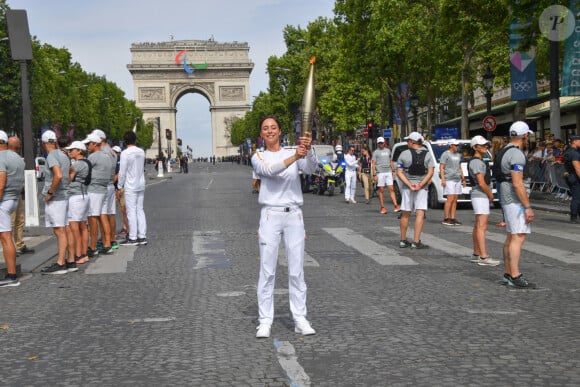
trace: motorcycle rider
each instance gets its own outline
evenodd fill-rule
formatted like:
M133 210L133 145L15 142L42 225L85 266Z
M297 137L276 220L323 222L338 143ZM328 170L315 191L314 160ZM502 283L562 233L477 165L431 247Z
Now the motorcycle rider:
M333 158L333 162L338 164L339 165L343 163L345 159L345 156L343 152L343 147L339 144L338 143L335 147L335 154ZM343 170L337 178L336 185L340 187L340 192L343 193L345 189L344 185L345 179L345 171Z

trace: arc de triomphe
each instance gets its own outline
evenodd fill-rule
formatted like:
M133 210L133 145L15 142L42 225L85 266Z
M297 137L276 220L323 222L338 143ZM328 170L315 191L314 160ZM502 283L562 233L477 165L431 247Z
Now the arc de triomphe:
M161 132L161 148L166 155L167 149L171 148L171 158L176 155L177 139L181 136L176 131L176 105L180 97L188 93L199 93L209 101L211 117L212 140L213 154L217 156L237 155L237 148L231 145L229 133L230 125L235 118L243 116L250 108L249 78L254 65L249 58L249 47L247 43L233 42L221 43L211 40L186 40L151 43L133 43L130 48L132 59L127 67L133 78L136 105L143 111L143 119L154 124L153 145L146 153L146 157L154 158L158 155L159 141L158 133ZM172 129L172 141L166 140L165 129ZM192 128L177 128L181 130L192 130ZM195 144L191 144L194 149L195 157Z

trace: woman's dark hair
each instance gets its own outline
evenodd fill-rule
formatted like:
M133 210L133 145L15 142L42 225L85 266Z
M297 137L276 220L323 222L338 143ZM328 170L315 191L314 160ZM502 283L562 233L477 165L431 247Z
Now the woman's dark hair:
M280 130L282 129L281 124L279 120L276 116L272 115L268 115L264 117L260 120L259 127L259 129L260 131L263 124L263 122L267 119L273 119L277 124Z
M131 145L135 145L137 140L136 135L133 131L128 131L124 133L123 139L125 143L126 144Z
M59 136L57 140L58 146L60 148L64 148L70 145L71 144L71 140L69 136L65 135L61 135L63 136Z

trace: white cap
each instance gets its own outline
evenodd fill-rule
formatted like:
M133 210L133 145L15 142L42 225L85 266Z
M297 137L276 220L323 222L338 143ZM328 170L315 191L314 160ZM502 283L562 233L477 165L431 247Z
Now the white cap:
M522 136L528 133L533 135L533 133L529 128L528 124L522 121L515 121L510 127L510 136L513 137Z
M458 140L456 139L451 139L448 141L449 145L458 145L460 144Z
M378 143L384 143L385 141L386 140L382 137L378 137L376 141L378 145Z
M41 141L44 143L52 142L56 142L57 138L57 137L54 131L50 130L46 130L42 135L41 137Z
M91 133L97 136L103 140L106 140L106 135L103 130L98 129L94 129Z
M92 133L88 135L82 142L86 144L92 142L100 144L101 143L101 139L99 136Z
M0 141L2 141L6 143L7 143L8 139L7 133L2 130L0 130Z
M121 153L122 151L122 149L118 146L113 146L112 149L114 152Z
M336 145L335 147L335 151L342 151L343 149L341 145Z
M416 132L411 132L408 136L403 139L406 140L410 140L418 143L422 143L424 140L423 136L420 133Z
M82 150L86 150L86 147L84 143L80 141L75 141L71 143L72 144L64 149L68 150L77 149Z
M481 135L477 135L472 138L470 144L472 148L477 145L483 145L491 143Z

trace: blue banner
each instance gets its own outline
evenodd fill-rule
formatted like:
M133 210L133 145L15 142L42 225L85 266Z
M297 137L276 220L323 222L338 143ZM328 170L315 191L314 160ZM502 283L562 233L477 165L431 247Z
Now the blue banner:
M578 17L580 10L580 0L570 0L570 4L569 8L576 17L576 27L570 37L566 40L562 70L562 81L561 96L580 96L580 90L580 26L578 22Z
M510 64L511 86L511 96L513 101L526 100L537 98L536 70L535 53L534 47L527 52L519 51L519 45L522 39L522 35L518 31L527 26L513 22L510 25L509 45L510 43Z
M436 127L435 126L434 131L435 132L433 137L436 139L456 139L460 138L459 129L459 127Z

